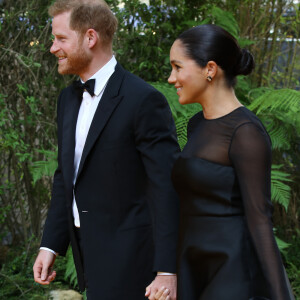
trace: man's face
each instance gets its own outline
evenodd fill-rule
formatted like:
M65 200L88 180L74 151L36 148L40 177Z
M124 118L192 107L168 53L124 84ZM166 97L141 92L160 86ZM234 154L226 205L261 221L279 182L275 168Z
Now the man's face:
M81 37L77 32L73 30L69 27L70 21L70 16L71 12L64 12L54 17L52 23L52 32L54 39L50 52L55 55L58 59L58 72L61 74L73 74L81 76L87 70L88 66L92 59L91 55L87 51L84 44L84 37Z

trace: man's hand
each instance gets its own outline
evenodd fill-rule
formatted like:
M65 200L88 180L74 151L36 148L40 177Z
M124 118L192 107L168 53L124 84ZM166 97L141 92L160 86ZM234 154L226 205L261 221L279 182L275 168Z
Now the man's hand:
M145 296L150 300L176 300L177 279L176 275L157 275L156 277L150 285L146 288L146 292Z
M41 249L39 253L34 264L33 268L34 276L34 280L38 283L44 285L50 284L50 282L54 280L56 276L56 272L52 270L52 267L54 263L56 256L52 252L45 250Z

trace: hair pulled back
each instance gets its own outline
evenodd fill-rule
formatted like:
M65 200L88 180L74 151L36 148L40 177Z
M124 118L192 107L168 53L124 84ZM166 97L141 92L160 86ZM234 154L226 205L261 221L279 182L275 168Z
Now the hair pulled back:
M224 71L227 84L229 87L233 87L236 83L236 75L247 75L251 73L255 65L253 56L248 50L240 48L236 40L232 35L222 28L218 26L210 24L205 24L189 29L181 34L177 39L183 44L187 56L195 61L202 68L206 66L209 61L214 61Z

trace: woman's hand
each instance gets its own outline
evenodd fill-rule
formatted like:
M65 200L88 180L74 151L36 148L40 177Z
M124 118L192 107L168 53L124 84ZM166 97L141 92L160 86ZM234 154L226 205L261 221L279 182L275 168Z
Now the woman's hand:
M170 290L164 287L162 287L155 295L155 299L158 300L170 300Z

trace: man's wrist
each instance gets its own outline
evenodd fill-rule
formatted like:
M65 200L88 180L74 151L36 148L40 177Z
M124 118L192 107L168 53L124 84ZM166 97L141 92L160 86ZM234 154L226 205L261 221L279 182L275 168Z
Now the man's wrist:
M56 256L58 256L58 253L46 247L40 247L40 250L44 250L48 251L52 253Z
M166 276L176 276L176 274L175 273L163 272L157 272L157 276L161 276L159 275Z

